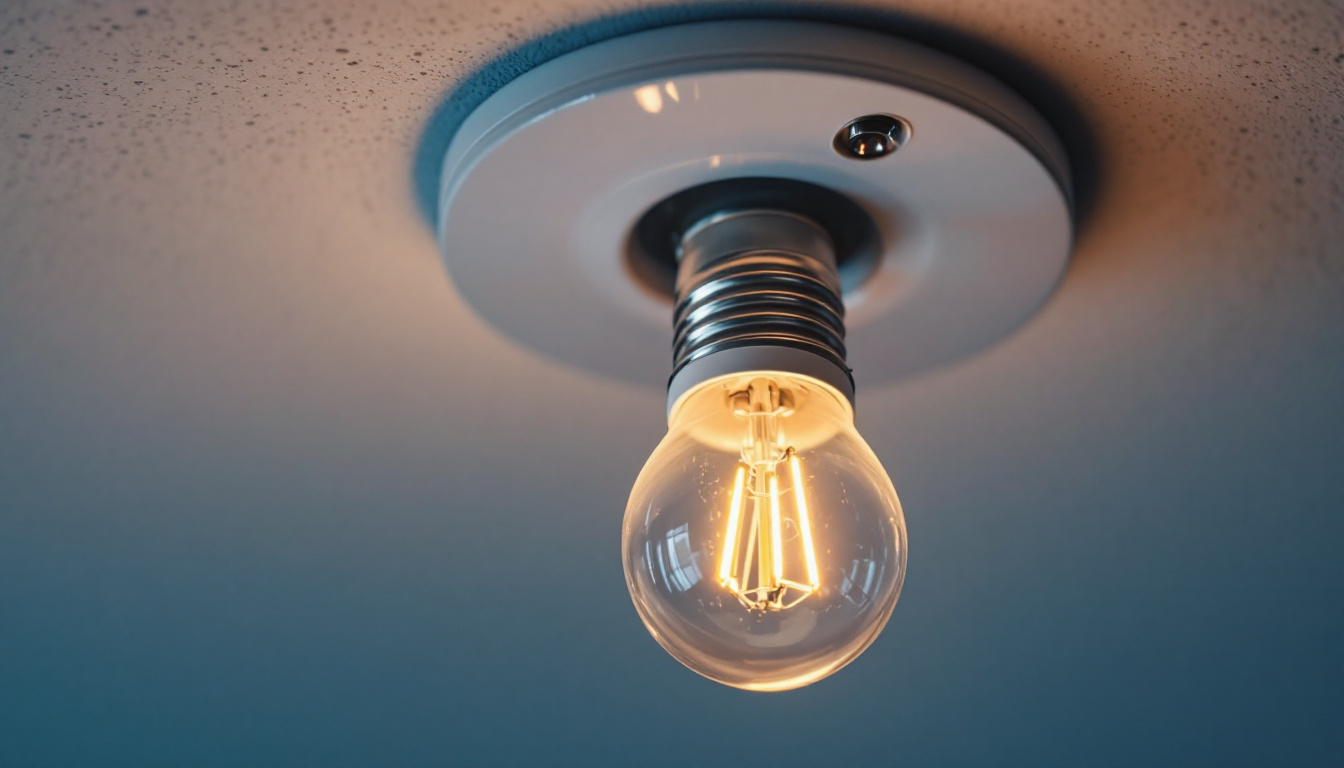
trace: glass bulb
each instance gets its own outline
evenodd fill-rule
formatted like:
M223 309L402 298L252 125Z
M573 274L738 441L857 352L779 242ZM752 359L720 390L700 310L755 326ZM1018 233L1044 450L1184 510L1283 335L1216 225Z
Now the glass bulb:
M891 482L873 452L855 430L850 402L832 387L810 377L770 371L756 371L710 379L681 397L669 416L669 431L640 472L627 506L623 532L624 567L631 596L646 627L668 652L697 673L729 686L758 691L781 691L808 685L844 667L870 645L886 623L899 596L906 563L906 535L900 504Z

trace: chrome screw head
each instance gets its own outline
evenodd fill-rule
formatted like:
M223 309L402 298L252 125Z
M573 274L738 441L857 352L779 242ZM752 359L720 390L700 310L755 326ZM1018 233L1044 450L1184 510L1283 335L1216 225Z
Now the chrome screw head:
M887 156L893 153L908 140L911 132L909 124L903 118L887 115L869 115L852 120L843 126L834 138L833 145L837 152L843 156L859 160L871 160Z

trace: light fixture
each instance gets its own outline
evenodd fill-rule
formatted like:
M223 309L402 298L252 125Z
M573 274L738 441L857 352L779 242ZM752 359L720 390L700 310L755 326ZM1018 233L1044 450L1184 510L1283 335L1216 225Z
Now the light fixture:
M845 666L872 644L894 609L906 571L906 535L901 506L887 473L855 428L850 360L869 383L883 383L967 356L1005 335L1038 308L1062 274L1071 247L1068 165L1058 140L1044 119L1015 93L984 73L919 45L860 30L806 22L732 21L664 28L599 43L542 64L492 93L459 126L445 158L440 203L440 242L457 289L496 328L548 356L592 371L636 381L668 381L668 432L637 478L626 509L622 548L628 586L644 625L673 656L707 678L745 689L776 692L809 684Z

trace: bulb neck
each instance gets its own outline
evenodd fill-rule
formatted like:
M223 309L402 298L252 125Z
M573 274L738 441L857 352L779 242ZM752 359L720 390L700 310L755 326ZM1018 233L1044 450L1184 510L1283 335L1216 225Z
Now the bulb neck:
M807 217L776 210L762 209L718 214L699 221L685 232L678 248L678 269L675 286L674 335L674 372L669 383L668 401L669 411L681 396L705 380L756 369L808 376L831 386L853 403L854 383L846 362L844 312L834 244L825 229Z

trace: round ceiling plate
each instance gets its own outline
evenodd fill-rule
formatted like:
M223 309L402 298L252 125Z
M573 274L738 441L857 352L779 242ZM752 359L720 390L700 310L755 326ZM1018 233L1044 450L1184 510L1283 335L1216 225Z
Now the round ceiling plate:
M440 245L456 288L471 306L497 329L538 352L589 371L662 386L671 372L671 309L668 297L650 288L629 265L635 226L658 203L698 185L746 177L790 179L824 187L854 200L876 224L880 255L864 280L846 292L849 362L860 385L884 382L954 361L997 341L1025 321L1047 298L1065 271L1072 244L1068 163L1061 145L1045 120L1017 94L977 69L918 44L846 27L791 21L729 21L668 27L599 43L541 65L501 87L462 123L445 156L439 215ZM901 119L900 148L875 157L857 158L843 150L838 134L869 115Z

